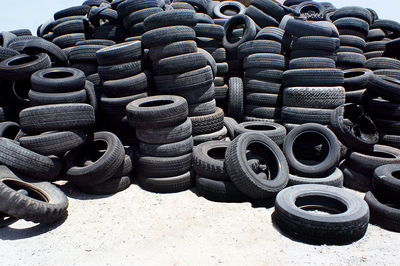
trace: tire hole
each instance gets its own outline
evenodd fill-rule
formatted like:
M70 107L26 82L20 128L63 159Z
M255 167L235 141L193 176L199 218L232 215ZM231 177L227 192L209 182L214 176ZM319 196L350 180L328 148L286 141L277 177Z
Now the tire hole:
M139 107L150 107L161 106L170 104L175 103L171 100L156 100L154 101L150 101L139 104Z
M326 138L320 134L316 132L304 132L297 137L293 142L292 151L293 149L293 154L296 159L303 164L310 165L316 165L324 161L328 157L330 147L328 142Z
M343 213L347 211L347 206L339 200L326 196L304 196L302 197L298 197L295 202L296 206L305 211L321 214L327 214L327 215Z

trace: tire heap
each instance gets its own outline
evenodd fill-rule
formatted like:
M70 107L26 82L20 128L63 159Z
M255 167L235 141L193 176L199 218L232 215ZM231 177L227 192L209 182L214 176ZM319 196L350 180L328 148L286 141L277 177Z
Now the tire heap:
M18 218L39 222L55 222L66 215L68 201L64 193L50 183L65 180L81 191L92 194L112 194L127 189L135 178L144 190L161 193L180 192L196 185L198 194L215 202L275 201L274 222L287 234L308 243L343 244L358 240L365 234L369 220L393 231L398 231L399 203L397 195L399 191L398 176L400 161L399 120L400 38L400 26L397 22L379 19L373 11L358 7L335 8L329 3L320 4L308 1L289 0L282 5L270 0L253 0L248 8L234 1L179 0L169 4L162 0L86 0L84 4L59 11L48 21L39 26L36 37L24 29L0 33L0 173L0 211L10 216L9 223ZM341 188L343 184L347 187L367 193L364 201ZM306 211L311 209L335 214L335 223L318 214ZM222 141L228 135L230 141Z

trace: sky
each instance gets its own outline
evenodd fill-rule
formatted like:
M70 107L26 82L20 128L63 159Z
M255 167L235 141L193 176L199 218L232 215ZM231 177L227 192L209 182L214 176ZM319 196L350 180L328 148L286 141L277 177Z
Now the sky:
M62 9L81 4L85 0L15 0L11 1L8 1L7 4L3 4L1 8L0 25L0 31L6 31L15 29L28 28L35 34L37 27L50 18L52 18L54 13ZM333 0L331 1L336 7L351 6L360 6L373 8L381 18L390 19L400 22L400 0ZM330 0L322 0L326 2Z

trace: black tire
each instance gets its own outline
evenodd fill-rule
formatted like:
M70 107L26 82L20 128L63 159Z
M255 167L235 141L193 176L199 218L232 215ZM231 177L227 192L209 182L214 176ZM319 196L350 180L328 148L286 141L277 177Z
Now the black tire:
M197 135L193 136L194 144L196 146L202 143L210 141L218 140L218 141L227 139L226 138L227 133L227 128L224 126L223 128L217 131L209 133Z
M175 42L190 40L195 40L196 36L195 31L191 28L187 26L171 26L167 27L164 27L152 30L147 32L142 35L142 46L147 49L150 48L167 44Z
M332 52L332 53L336 51L339 47L340 43L339 39L335 38L328 37L322 36L305 36L299 38L295 40L291 49L294 50L322 50Z
M371 188L371 175L366 175L362 173L356 171L352 169L347 166L346 161L339 166L343 173L344 179L343 183L345 187L361 192L366 192L370 190Z
M336 69L294 69L292 70L288 70L283 73L283 87L315 86L341 86L344 81L344 75L342 70Z
M286 17L282 20L279 27L285 30L285 33L298 37L305 36L325 36L330 37L335 35L334 31L331 28L322 26L315 23L310 23L306 21L291 19L294 17L288 16L287 17L291 18L285 22L287 23L283 23Z
M177 96L152 96L133 101L126 106L126 110L129 123L134 127L145 128L156 128L172 126L182 123L187 119L188 113L188 106L186 101L184 98Z
M283 91L283 105L290 107L314 108L329 109L335 108L345 103L345 92L344 88L339 86L340 87L286 87Z
M288 186L298 185L305 184L314 184L327 185L341 188L343 185L343 172L338 168L336 168L332 173L325 177L315 178L304 177L291 174L289 174L289 179Z
M275 123L271 122L253 121L248 121L250 122L245 122L238 124L235 128L235 137L246 132L255 132L266 135L268 137L272 140L278 145L284 144L283 143L284 139L286 135L286 130L282 125Z
M233 140L235 136L235 128L238 124L236 120L233 118L226 116L224 116L224 128L225 126L228 132L228 137L231 139L229 140Z
M400 105L399 103L391 102L383 99L377 98L372 99L368 100L367 105L367 109L370 114L375 117L383 118L393 120L399 120L400 118Z
M354 17L362 19L368 23L369 24L373 23L372 22L372 17L370 12L365 8L354 6L346 6L348 7L343 7L337 10L331 17L332 21L334 21L341 18L350 17Z
M396 59L392 58L384 57L376 57L367 60L364 65L364 67L372 70L381 69L395 69L400 70L400 61Z
M337 53L342 52L349 52L353 53L364 54L364 52L360 49L355 47L347 46L340 46L339 49L336 50Z
M126 109L127 105L133 101L147 97L147 92L138 94L122 97L109 98L102 95L100 99L101 111L102 109L103 114L107 115L112 117L113 116L120 118L126 116Z
M238 48L238 55L241 60L252 54L259 53L268 53L281 54L282 47L281 43L277 41L267 40L252 40L241 44Z
M191 121L188 117L185 122L169 127L155 128L157 129L151 128L136 128L136 136L138 140L144 143L153 144L163 144L172 143L176 142L181 141L190 137L192 133L192 125Z
M280 119L281 115L281 108L270 107L266 107L255 105L246 104L244 107L244 115L247 116L260 118L265 119Z
M37 55L30 55L22 54L11 57L4 60L0 62L0 75L3 80L11 80L15 81L22 80L29 80L32 74L38 70L51 67L51 62L49 57L46 53L42 53Z
M270 82L275 83L281 83L284 71L280 70L269 69L261 68L250 68L245 71L245 78L253 79Z
M377 28L375 29L370 29L366 38L367 41L379 41L385 38L386 37L385 32L381 29Z
M194 28L197 37L203 37L212 38L218 40L222 40L224 36L224 27L221 26L216 24L202 23L197 23L195 27Z
M390 38L393 39L400 37L400 23L397 22L392 20L383 19L379 19L375 21L374 22L370 28L372 29L379 28L385 31L391 32L390 33Z
M288 69L296 69L315 68L336 68L335 61L329 58L321 57L303 57L301 58L297 58L289 61Z
M243 115L243 82L241 78L235 77L231 77L228 82L229 83L228 88L229 86L228 93L228 98L227 115L228 115L234 118L234 119L241 120L241 119Z
M47 53L53 61L55 61L57 65L64 66L68 65L68 59L64 51L59 47L53 43L43 39L34 39L25 43L25 45L22 51L27 54L32 54Z
M55 186L48 182L26 179L22 179L16 176L10 170L6 169L2 171L2 176L0 179L0 197L1 201L0 206L1 213L7 213L8 215L29 221L40 223L50 224L55 222L67 214L68 200L64 193ZM18 192L19 189L23 189L27 191L27 195Z
M392 135L400 135L400 122L397 120L393 120L378 118L374 118L373 120L380 133Z
M165 58L184 54L189 53L193 53L197 52L197 46L195 41L188 40L190 41L183 41L175 42L159 46L153 47L149 49L149 57L151 61L156 61Z
M78 148L86 142L88 134L82 131L76 130L73 131L48 132L40 135L32 136L24 136L19 139L20 145L32 151L42 155L62 155L66 152Z
M279 82L270 82L261 80L246 78L244 78L244 85L246 92L257 93L279 94L282 94L281 83Z
M53 33L55 37L61 36L66 34L79 33L84 33L85 29L84 22L83 20L70 20L60 23L53 27Z
M225 166L231 180L239 190L252 199L263 199L272 197L287 185L289 172L286 160L281 150L271 139L264 135L259 133L252 133L248 132L240 135L233 140L226 151L225 158ZM263 152L259 155L260 159L260 163L265 163L268 169L268 173L264 173L264 172L257 174L251 168L247 162L246 156L242 154L246 154L246 150L251 150L253 149ZM266 176L269 175L270 179ZM259 147L257 149L255 145Z
M349 46L358 48L362 50L363 52L365 49L367 44L366 44L365 40L359 37L351 35L341 35L340 38L340 46Z
M85 103L87 99L87 95L85 90L84 89L79 91L74 92L58 93L48 93L36 92L35 90L31 89L28 94L29 98L29 102L31 106L45 105L50 104L75 103Z
M142 51L141 42L137 41L133 41L131 42L126 42L106 47L96 51L96 56L98 64L102 66L110 65L114 65L126 63L139 60L142 58Z
M82 45L94 45L111 46L116 45L115 41L111 40L103 39L90 39L88 40L80 41L76 43L77 46Z
M400 227L398 222L400 218L400 212L397 205L393 206L392 204L387 204L386 202L379 199L371 192L369 191L365 196L364 200L367 202L370 210L370 222L379 226L385 229L396 232L400 232Z
M383 41L378 41L368 42L366 45L365 53L366 52L381 51L385 51L386 44L389 42L385 40L381 40Z
M202 56L206 59L207 63L211 68L213 73L214 79L217 74L225 74L227 71L228 73L228 67L227 63L221 63L217 64L215 60L211 54L205 50L201 48L197 48L197 51L202 54ZM224 72L224 67L226 67L226 69ZM198 66L197 68L199 68ZM223 71L224 73L222 73Z
M175 176L182 175L190 170L192 157L192 153L174 157L164 157L146 156L142 154L138 153L136 156L136 169L139 174L140 175L148 178L152 177L159 178L165 178Z
M225 48L211 47L204 47L203 49L209 53L211 54L211 55L214 59L216 63L222 63L226 62L226 50Z
M174 193L183 191L187 190L194 185L194 179L191 172L187 170L187 172L176 176L164 177L159 178L151 177L146 177L140 174L138 177L140 186L144 189L151 192L160 193Z
M260 9L267 14L273 17L278 21L280 21L286 14L286 12L284 8L280 5L273 1L269 0L255 0L251 2L251 4Z
M335 26L337 27L340 33L340 35L346 35L348 30L354 31L359 33L359 36L363 38L364 39L368 36L369 26L367 22L361 19L353 17L343 17L345 18L341 18L334 21ZM351 35L353 34L348 34Z
M52 40L52 42L58 46L63 49L64 48L73 47L77 42L85 40L85 34L81 33L75 33L73 34L69 34L57 37Z
M198 194L209 200L219 202L244 202L249 200L249 198L239 191L233 183L229 181L220 181L214 180L200 176L197 176L196 181L196 186Z
M340 157L340 147L339 142L333 132L321 125L313 123L308 123L297 127L289 132L284 141L282 149L285 155L290 168L291 173L302 176L317 177L326 176L332 173L335 168L338 164ZM298 144L301 143L301 134L304 140L308 137L312 139L316 139L319 137L323 147L327 147L323 154L322 158L315 158L314 160L310 160L304 156L305 152L299 149ZM305 147L302 144L302 149L308 149L312 147Z
M0 144L1 148L0 155L0 162L4 165L8 167L12 170L22 174L25 176L42 180L50 181L54 181L58 178L61 168L61 163L58 158L50 158L39 154L20 146L16 143L11 140L4 138L0 138Z
M256 53L248 56L244 59L243 66L244 69L255 68L264 68L281 70L285 70L286 66L285 56L279 54L265 53Z
M378 69L373 71L373 73L377 75L384 75L392 78L399 79L400 81L400 70L396 69Z
M254 39L254 38L256 34L256 29L255 24L250 18L243 14L239 15L237 15L230 18L226 23L224 27L225 31L225 34L223 39L222 42L223 47L227 49L235 49L241 44L247 41ZM234 40L233 30L240 25L244 25L244 29L243 36L239 40L235 41Z
M101 49L105 47L107 47L103 45L82 45L78 46L75 46L71 48L68 54L68 59L72 62L92 62L97 64L96 57L96 52Z
M398 178L397 179L399 169L400 171L399 165L394 164L390 165L383 165L375 169L372 179L372 190L375 195L385 202L394 204L399 205L400 201L397 196L400 191L400 182Z
M365 89L367 86L369 80L373 74L370 70L362 68L357 68L355 69L351 69L345 70L343 71L344 75L344 82L343 86L345 87L347 93L348 90L349 91Z
M0 47L0 61L2 61L6 59L20 54L18 51L8 48Z
M270 26L276 27L279 26L279 22L276 19L264 12L258 8L252 5L250 5L246 10L245 14L249 17L261 28L267 27Z
M212 101L213 99L217 99L217 87L212 83L209 87L206 86L192 90L188 90L176 91L172 88L169 90L163 90L164 93L168 94L177 95L183 97L187 100L188 104L194 104ZM225 96L228 89L226 85L225 92Z
M223 12L225 10L235 10L234 15L240 14L244 14L246 10L246 8L242 3L235 1L225 1L221 3L216 1L216 5L212 8L212 14L213 14L215 18L224 19L229 19L232 15L230 14L228 15ZM209 3L209 7L210 5L212 3Z
M106 96L111 97L123 97L131 95L139 94L147 91L150 85L149 73L145 72L138 73L139 74L122 79L111 80L103 81L101 84L102 91Z
M181 141L171 143L163 144L149 144L140 142L139 145L139 149L142 154L146 156L167 157L171 157L184 155L192 152L193 146L193 139L190 135L190 137Z
M368 226L369 212L368 205L356 195L342 189L330 186L320 185L298 185L286 189L277 195L275 202L275 211L272 217L274 223L278 225L281 230L290 236L305 242L315 244L347 244L358 240L363 237L366 232ZM320 214L304 210L324 210L335 214L335 222L330 221Z
M379 135L377 129L375 125L368 115L365 114L362 108L354 104L346 104L336 108L331 117L331 127L334 132L340 141L342 143L347 147L354 150L363 150L368 151L372 149L373 145L377 143L379 139Z
M49 68L40 70L34 73L31 77L31 81L32 87L35 91L45 93L62 93L78 91L84 88L86 79L84 72L78 69L67 67L61 67L57 68Z
M18 137L20 133L20 125L15 122L8 121L4 122L0 122L0 137L2 137L12 140L20 141L17 139L17 135Z
M140 0L136 1L125 1L120 3L116 8L117 12L120 17L124 17L132 13L133 12L147 8L158 7L163 7L164 3L164 1L158 1L160 0L153 1L143 0Z
M337 59L336 63L338 68L343 68L347 69L352 68L361 68L365 65L366 59L364 55L359 53L349 52L338 52L337 55Z
M214 113L216 110L216 103L215 99L212 100L207 102L201 103L192 104L188 106L189 110L189 116L197 116L208 115Z
M269 107L278 107L282 106L282 96L281 94L277 94L257 93L246 93L244 99L245 104L255 105Z
M101 195L105 195L114 194L122 191L128 188L131 184L131 178L128 176L123 176L119 177L113 177L100 184L89 186L79 186L78 189L83 192L88 194Z
M207 60L205 56L200 52L195 52L197 53L192 53L184 54L176 56L164 58L157 61L152 61L152 68L153 72L157 75L165 75L178 74L187 72L202 68L207 66Z
M88 186L102 183L114 176L117 172L119 168L123 163L125 154L124 148L117 136L109 132L101 131L103 132L96 132L93 137L93 141L82 147L67 154L65 158L65 170L64 174L67 179L77 186ZM85 158L90 158L93 163L88 165L84 165Z
M26 108L20 114L20 123L22 131L28 134L34 134L56 130L67 130L91 128L95 122L95 116L93 107L87 104L55 104L53 105L49 105Z
M284 34L284 30L281 29L277 27L265 27L258 32L255 38L257 40L270 40L280 42L282 42Z
M398 80L387 76L379 75L372 75L367 85L367 89L374 93L387 99L388 100L399 99L400 95L400 85Z
M144 26L146 31L148 31L159 28L163 27L172 26L177 26L177 25L193 27L195 26L197 21L195 16L195 12L191 10L185 9L181 9L179 10L169 10L162 12L156 13L149 16L144 20Z
M150 7L152 8L147 8L136 11L129 14L129 16L124 17L123 20L123 24L124 28L128 29L132 26L138 23L144 22L144 20L148 17L152 15L163 11L163 9L159 7Z
M214 180L221 181L229 180L229 177L226 171L224 162L225 158L225 154L226 150L230 143L226 141L208 141L210 142L205 142L198 145L193 149L193 169L197 175Z
M400 136L393 135L381 134L380 133L380 137L379 144L390 146L395 148L400 149Z
M283 106L281 112L281 118L285 123L302 124L311 122L318 123L325 125L329 125L331 116L334 110L330 109L307 108L297 107L291 107Z
M373 171L378 167L382 165L391 164L396 164L400 163L400 150L392 147L375 144L372 150L367 153L362 153L350 150L348 153L346 163L349 167L356 171L364 174L370 176L372 176Z
M54 14L54 19L57 20L66 17L72 16L76 16L80 15L83 16L87 14L89 12L90 8L90 7L85 5L81 5L79 6L75 6L71 7L58 11L55 13Z
M223 128L223 121L224 113L222 109L218 107L217 107L215 112L211 114L207 115L200 116L196 116L188 117L191 119L192 123L192 134L194 135L198 135L215 132Z

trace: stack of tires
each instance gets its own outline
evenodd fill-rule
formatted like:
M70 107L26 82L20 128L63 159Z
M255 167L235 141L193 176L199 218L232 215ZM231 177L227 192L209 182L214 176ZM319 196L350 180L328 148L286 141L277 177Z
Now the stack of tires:
M281 43L274 40L260 39L246 42L239 46L239 57L243 60L244 76L244 120L251 120L258 119L276 121L280 121L280 117L282 102L282 93L281 88L283 71L286 70L286 59L282 54Z
M96 51L106 47L106 45L100 44L88 44L84 43L76 44L75 46L64 50L66 53L71 67L77 68L83 71L87 77L88 76L97 73L98 73L98 66L96 58Z
M112 40L118 42L124 41L125 36L125 30L121 23L119 19L118 12L109 5L105 4L100 7L92 6L87 16L87 17L92 27L90 29L89 34L91 39L103 39Z
M312 57L294 59L289 62L289 69L283 73L283 87L283 105L281 115L282 121L287 130L289 131L301 124L310 122L319 123L323 125L330 125L330 118L332 113L335 108L345 103L345 91L343 87L344 77L343 71L335 68L335 64L333 60L328 58Z
M227 134L223 127L223 118L224 114L221 108L216 107L215 94L213 82L214 76L212 69L208 64L209 60L205 57L203 53L198 52L196 43L194 42L196 35L192 27L196 25L197 21L193 11L187 10L170 10L149 16L144 22L146 32L142 37L142 43L143 47L149 49L149 57L152 62L152 69L154 89L157 94L171 94L181 96L185 98L189 106L189 116L192 121L193 127L192 132L195 138L196 143L214 139L221 139Z
M50 24L52 24L51 31L53 33L46 33L49 35L46 39L51 41L62 49L74 46L78 41L86 40L85 29L85 24L83 20L91 8L85 4L80 6L75 6L59 11L54 14L54 22Z
M386 46L387 41L385 33L382 29L376 28L374 29L370 29L367 36L366 40L366 44L368 44L368 49L366 49L364 54L368 60L369 58L379 57L383 55L385 46L382 51L382 47L383 43Z
M342 69L358 68L362 67L366 60L365 56L363 54L363 50L370 53L370 48L365 44L365 40L368 36L369 28L372 22L372 17L370 12L366 8L358 7L353 7L344 7L337 10L331 17L331 19L338 29L340 34L341 48L340 52L338 54L337 66Z
M134 41L132 42L126 42L104 48L97 51L96 56L98 64L98 72L101 83L102 94L100 98L100 104L101 114L103 118L102 123L102 127L108 130L124 135L128 138L134 137L133 133L126 130L129 126L126 117L126 105L134 100L141 98L146 97L149 87L150 77L148 72L144 71L142 58L143 58L141 41Z
M125 30L129 36L135 37L140 41L141 36L145 31L144 27L144 23L145 18L153 14L163 11L163 1L156 0L146 1L140 1L130 0L128 1L123 1L122 3L118 4L116 9L118 13L119 18L123 23Z
M139 141L139 148L136 154L136 173L141 187L149 191L161 193L170 193L177 192L189 189L193 184L193 180L191 170L191 165L193 144L192 129L192 123L188 116L188 106L186 100L179 96L170 96L158 95L135 100L128 104L126 108L129 124L136 128L136 136Z

